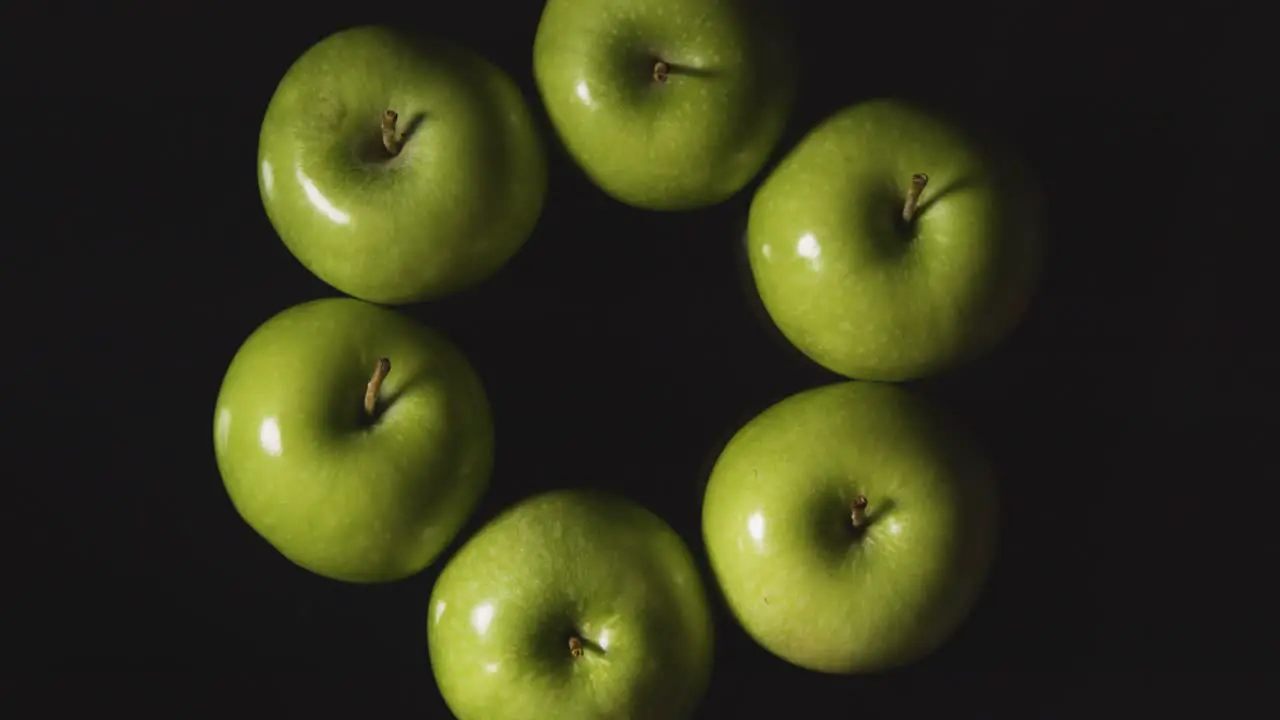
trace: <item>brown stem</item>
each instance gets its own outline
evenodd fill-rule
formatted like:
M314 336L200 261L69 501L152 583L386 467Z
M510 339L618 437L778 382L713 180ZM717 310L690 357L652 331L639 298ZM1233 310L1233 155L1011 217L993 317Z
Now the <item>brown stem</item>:
M576 658L582 657L584 652L582 640L575 636L571 636L568 641L568 645L572 656Z
M393 157L398 155L403 145L403 138L397 134L397 129L398 115L394 110L388 109L383 114L381 124L382 143L387 152Z
M902 212L902 219L907 222L911 222L916 213L918 204L923 190L929 181L928 175L919 173L912 176L905 203Z
M376 408L377 399L382 384L391 369L391 365L388 358L383 357L379 359L375 367L372 377L367 386L364 401L364 408L366 415L372 416Z
M659 60L655 62L653 69L653 79L658 82L664 83L668 80L670 69L668 64L663 61Z
M851 510L851 520L853 527L860 528L866 523L866 509L868 505L868 501L865 496L859 495L853 502Z

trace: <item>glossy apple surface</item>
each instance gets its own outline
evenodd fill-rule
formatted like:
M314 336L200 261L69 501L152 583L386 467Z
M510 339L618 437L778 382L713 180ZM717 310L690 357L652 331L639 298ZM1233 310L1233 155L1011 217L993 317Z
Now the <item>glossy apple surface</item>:
M764 411L739 430L721 454L710 477L703 508L704 539L714 574L729 606L747 633L766 649L796 666L829 673L862 673L888 669L917 661L941 645L963 621L978 597L994 553L997 516L996 490L987 462L957 424L900 387L876 383L846 382L797 393Z
M801 351L822 366L850 378L901 381L934 374L982 354L1004 339L1021 320L1039 277L1043 251L1038 194L1028 173L1008 154L974 138L932 114L899 101L877 100L842 109L813 129L763 182L751 204L748 227L748 260L764 307L782 333ZM926 178L910 221L902 217L915 174Z
M765 0L548 0L541 18L534 44L534 76L549 117L570 156L601 189L622 203L653 210L683 210L715 204L736 193L760 171L780 138L795 92L793 52L783 16Z
M438 39L412 36L390 28L369 26L337 32L308 49L287 71L270 101L260 132L257 177L266 213L286 246L308 270L341 292L376 303L398 304L431 299L474 285L492 275L513 256L529 236L541 212L547 183L545 150L520 89L498 68L472 52ZM396 112L391 147L383 142L384 113Z
M459 531L487 485L493 461L493 429L489 406L481 382L463 355L441 335L389 309L347 298L331 298L306 303L283 311L256 329L236 353L225 375L216 403L214 434L216 460L228 494L241 517L287 559L322 576L353 582L393 581L412 575L429 565ZM381 357L391 365L372 396L372 412L366 411L366 397Z
M713 630L705 589L686 545L663 520L628 500L584 491L557 491L529 498L511 507L473 536L446 565L433 589L428 617L428 641L431 665L443 698L459 720L508 720L530 718L673 720L689 717L705 689L712 664Z

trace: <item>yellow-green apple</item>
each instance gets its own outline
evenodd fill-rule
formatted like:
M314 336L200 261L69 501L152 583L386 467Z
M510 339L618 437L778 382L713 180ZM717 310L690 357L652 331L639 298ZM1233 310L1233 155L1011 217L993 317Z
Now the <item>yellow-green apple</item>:
M564 489L535 496L514 505L475 534L445 566L431 593L427 633L430 661L439 688L450 709L461 720L508 720L531 718L673 720L690 717L705 689L712 665L713 629L706 592L685 542L661 519L626 499L594 492Z
M764 181L752 201L748 224L748 258L757 289L769 316L791 343L817 363L845 377L899 382L934 374L982 354L1004 339L1021 320L1038 279L1044 249L1037 190L1025 168L1008 152L917 106L894 100L874 100L840 110L813 129Z
M415 574L430 564L460 530L488 483L493 460L493 424L482 382L460 351L439 334L387 308L348 298L331 298L301 304L277 314L254 331L236 353L224 377L214 412L214 446L217 464L231 500L245 521L289 560L322 576L352 582L392 581Z
M531 233L542 209L547 179L545 151L527 105L517 86L501 69L468 50L443 41L374 25L340 31L313 45L288 69L271 99L261 127L258 151L259 191L268 216L285 245L317 277L346 294L381 304L400 304L431 299L472 286L492 275L516 253Z
M796 666L829 673L871 672L909 664L938 648L962 622L978 597L994 555L997 515L996 487L984 456L953 419L896 385L848 381L800 392L772 406L747 423L731 439L716 462L706 489L703 511L704 539L712 569L730 609L748 634L764 648Z
M761 170L779 139L791 108L795 90L793 48L785 20L772 0L548 0L536 33L533 56L534 76L549 117L568 153L601 190L623 203L651 210L685 210L718 203L739 191Z

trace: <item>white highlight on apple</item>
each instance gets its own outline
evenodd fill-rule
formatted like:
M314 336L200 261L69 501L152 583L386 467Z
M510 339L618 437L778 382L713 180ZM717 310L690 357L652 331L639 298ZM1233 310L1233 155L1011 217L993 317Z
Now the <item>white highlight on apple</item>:
M230 410L226 408L221 408L218 413L216 429L217 435L217 441L220 446L225 447L229 439L232 416Z
M470 618L472 626L474 627L478 634L484 635L487 631L488 627L494 616L494 608L492 603L484 603L477 606L472 610Z
M300 168L295 168L295 174L308 199L315 208L335 223L346 225L350 223L350 216L345 212L337 208L322 194L309 177L304 174Z
M439 622L447 606L446 602L443 599L437 602L434 612L434 618L435 622Z
M757 511L749 516L747 526L748 532L758 549L762 548L765 535L765 519L762 511Z
M585 80L579 80L575 87L576 94L583 103L589 107L594 107L594 102L587 84Z
M282 445L281 436L277 420L273 417L268 417L263 420L259 430L259 441L262 448L266 453L272 456L279 456L282 451Z
M271 196L273 192L274 182L273 168L268 160L264 159L261 163L261 174L263 187L267 196Z
M597 640L596 643L602 650L607 650L608 648L610 636L608 630L606 629L601 631Z
M816 270L820 267L821 261L820 257L821 253L821 248L815 236L811 233L806 233L798 241L796 247L796 251L799 256L808 260L811 267Z

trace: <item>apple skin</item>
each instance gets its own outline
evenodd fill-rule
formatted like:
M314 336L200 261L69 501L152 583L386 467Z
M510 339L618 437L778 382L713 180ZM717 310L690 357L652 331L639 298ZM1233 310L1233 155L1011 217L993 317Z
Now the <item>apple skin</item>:
M799 667L829 673L861 673L892 669L923 658L942 644L963 621L977 600L995 554L998 514L997 489L984 455L954 421L899 387L879 383L849 381L796 393L766 410L737 431L715 463L706 491L703 510L704 540L712 569L729 607L747 633L766 650ZM859 494L868 498L867 521L860 535L853 527L850 510Z
M713 662L713 625L705 588L687 546L664 521L631 501L600 493L561 489L518 502L475 534L446 565L432 590L427 633L431 664L440 692L459 720L511 720L518 718L676 720L690 716L705 691ZM575 635L583 640L583 656L573 657L568 639Z
M719 203L737 192L759 173L780 139L796 93L794 47L784 19L767 0L548 0L534 40L533 73L549 117L570 156L598 187L620 202L649 210L687 210ZM660 58L672 67L665 83L654 80L654 64Z
M855 379L903 381L935 374L982 355L1003 340L1022 319L1040 277L1044 248L1039 192L1026 168L1011 154L958 129L935 114L898 100L874 100L840 110L813 129L763 182L752 201L748 223L748 260L763 306L784 336L807 357L833 372ZM913 173L929 176L913 223L903 223L901 214Z
M515 83L497 67L472 52L438 39L424 39L385 27L367 26L337 32L311 47L289 68L271 99L261 127L258 154L260 195L268 216L285 245L310 272L345 294L381 304L401 304L437 298L471 286L491 276L519 250L534 228L543 206L547 182L546 153L529 108ZM388 108L399 113L399 129L408 130L402 151L393 158L381 144L381 116Z
M215 407L214 444L217 464L233 505L248 524L289 560L324 577L351 582L385 582L412 576L430 564L460 530L486 488L493 463L494 432L489 405L480 380L463 355L441 335L389 309L347 298L328 298L294 306L274 316L252 333L236 354L224 378ZM364 414L364 393L380 356L391 360L372 421Z

